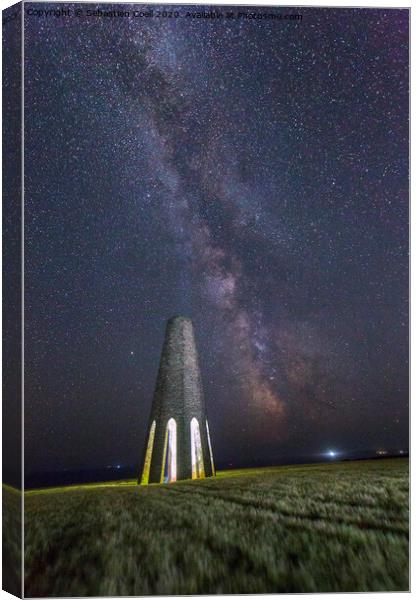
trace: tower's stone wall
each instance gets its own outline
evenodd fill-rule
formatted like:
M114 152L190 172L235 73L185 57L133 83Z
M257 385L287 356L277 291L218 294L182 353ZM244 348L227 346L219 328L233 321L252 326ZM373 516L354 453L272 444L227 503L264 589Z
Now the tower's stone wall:
M154 397L152 406L144 455L145 457L151 424L155 421L156 425L149 477L149 483L159 483L162 477L163 459L167 423L170 418L174 418L177 425L177 480L192 478L191 444L190 423L194 416L199 422L205 475L213 476L210 455L206 423L207 418L192 321L184 317L172 317L167 324ZM143 457L142 468L144 464Z

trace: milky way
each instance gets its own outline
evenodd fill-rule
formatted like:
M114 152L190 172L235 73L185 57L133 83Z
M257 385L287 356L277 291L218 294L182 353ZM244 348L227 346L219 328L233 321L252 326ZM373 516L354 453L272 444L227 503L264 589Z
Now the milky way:
M188 7L176 7L179 18L26 17L25 109L26 121L26 465L28 470L92 467L114 464L137 465L141 455L166 320L173 314L184 314L194 319L216 460L220 465L268 463L284 457L316 456L331 446L341 450L407 446L407 422L408 14L407 10L357 9L266 9L269 14L302 14L302 20L187 19ZM95 5L64 5L84 10Z

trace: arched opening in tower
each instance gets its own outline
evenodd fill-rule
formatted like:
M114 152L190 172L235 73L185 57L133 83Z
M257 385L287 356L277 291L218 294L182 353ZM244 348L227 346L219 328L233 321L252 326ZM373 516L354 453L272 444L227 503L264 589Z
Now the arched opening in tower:
M176 481L177 477L177 428L175 419L171 418L167 423L165 440L163 458L163 465L161 483L168 483Z
M196 418L192 418L190 425L191 433L191 449L192 471L192 479L203 478L205 477L201 439L199 424Z
M209 450L210 456L211 466L212 472L212 476L215 476L215 469L213 455L211 443L209 428L208 424L208 420L206 420L207 437L208 441Z
M149 480L150 468L153 450L155 434L156 425L156 421L153 421L150 429L144 464L141 482L142 485L147 485Z

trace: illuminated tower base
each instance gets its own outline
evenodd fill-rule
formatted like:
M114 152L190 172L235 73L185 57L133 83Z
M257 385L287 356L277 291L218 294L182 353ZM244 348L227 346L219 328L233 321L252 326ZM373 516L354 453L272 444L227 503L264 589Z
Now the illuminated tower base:
M144 456L139 482L143 485L150 483L167 483L182 479L201 478L213 476L215 472L208 425L193 329L192 320L177 315L168 321L151 412Z

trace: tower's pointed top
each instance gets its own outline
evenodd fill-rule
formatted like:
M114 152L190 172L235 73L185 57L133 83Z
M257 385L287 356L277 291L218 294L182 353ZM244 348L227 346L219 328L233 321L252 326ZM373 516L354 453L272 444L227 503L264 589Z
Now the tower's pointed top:
M192 321L190 318L183 315L175 315L170 318L169 317L168 324L170 325L182 323L184 322L188 323L192 325Z

